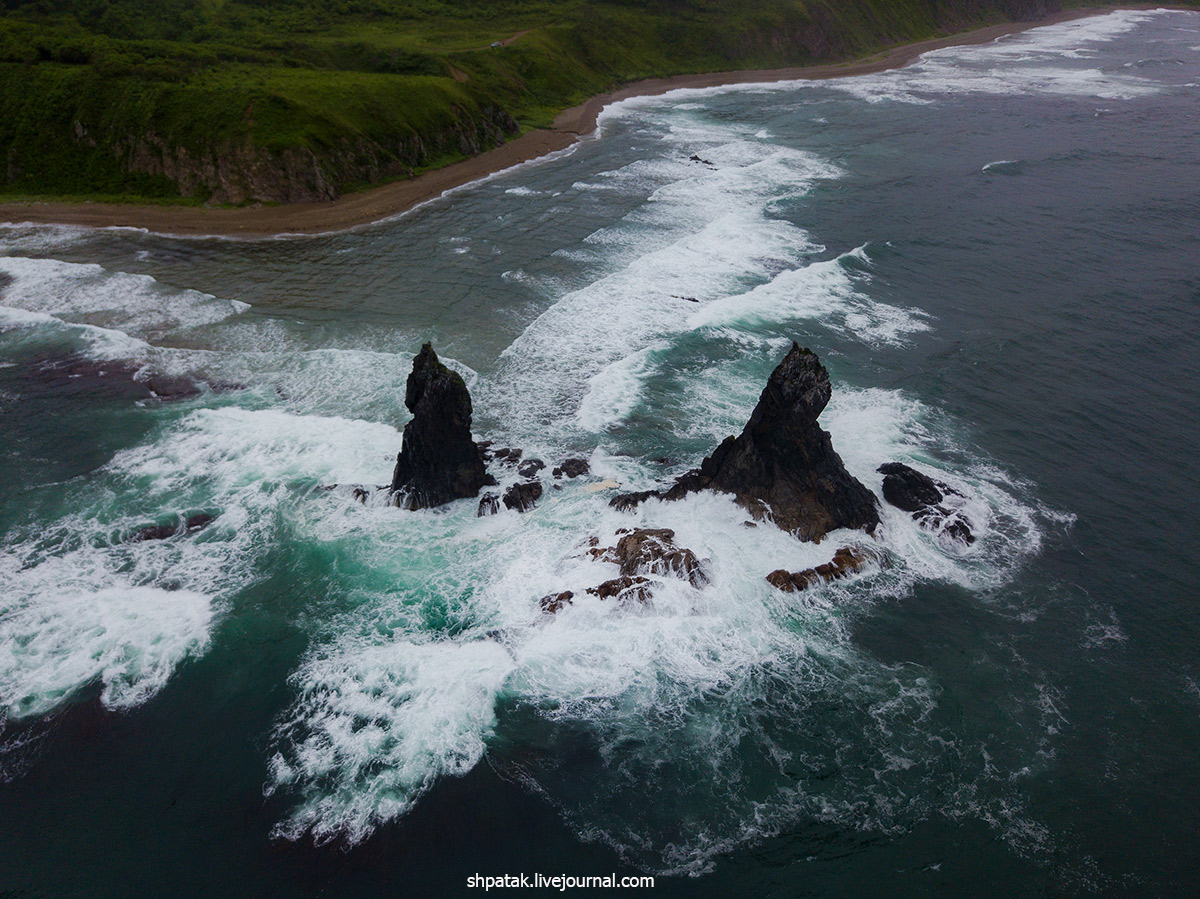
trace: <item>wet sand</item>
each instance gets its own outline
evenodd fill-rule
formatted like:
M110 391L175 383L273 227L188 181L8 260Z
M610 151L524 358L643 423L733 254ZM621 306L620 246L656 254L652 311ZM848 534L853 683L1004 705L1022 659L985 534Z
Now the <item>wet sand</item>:
M186 236L204 235L255 238L336 232L392 218L443 195L446 191L566 148L595 132L598 115L606 105L635 96L651 96L682 88L703 88L735 84L824 79L874 73L904 66L923 53L944 47L985 43L1029 29L1135 6L1069 9L1036 21L1004 23L935 39L901 45L867 58L843 63L765 70L748 70L687 75L644 80L592 98L559 114L550 128L530 132L482 154L412 178L345 195L333 201L233 208L56 202L21 202L0 204L0 222L62 224L89 227L131 227L158 233Z

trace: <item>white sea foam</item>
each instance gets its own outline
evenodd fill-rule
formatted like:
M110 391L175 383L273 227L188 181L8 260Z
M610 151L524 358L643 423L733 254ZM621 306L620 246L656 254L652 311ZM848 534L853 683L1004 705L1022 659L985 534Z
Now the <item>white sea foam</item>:
M205 651L215 614L255 576L256 561L276 536L275 516L303 500L304 492L315 483L343 481L373 483L386 478L400 440L395 428L358 421L227 407L194 411L143 445L119 452L87 489L76 490L79 511L28 536L10 535L0 556L0 703L13 718L44 714L95 680L103 684L101 700L110 707L134 706L157 693L182 659ZM169 539L128 542L129 536L148 523L201 508L218 517L203 532Z
M219 299L209 294L165 287L149 276L108 271L96 264L71 263L50 259L19 257L0 257L0 273L13 279L0 293L0 301L6 307L54 316L64 321L94 325L148 339L189 328L217 323L250 307L243 302Z
M485 404L504 409L501 418L548 423L588 403L580 420L585 426L604 427L594 411L609 404L602 395L606 381L621 380L619 372L601 374L609 365L628 368L627 358L660 339L686 330L693 306L681 297L692 297L702 305L746 287L792 265L812 248L804 232L767 214L766 207L774 199L804 191L817 179L836 177L838 170L810 155L744 140L736 129L707 129L705 154L717 169L688 162L684 149L695 145L693 136L680 137L677 128L662 138L679 156L641 161L601 175L601 184L645 200L621 222L590 235L585 243L603 251L608 271L587 286L560 297L503 353L501 367L514 370L511 379L501 375L485 386ZM601 393L585 402L590 385Z
M688 324L692 329L737 327L749 328L770 323L778 325L791 321L818 320L827 327L858 337L869 343L899 343L907 334L928 330L924 313L913 309L903 309L873 300L859 289L847 266L848 261L869 262L864 245L831 260L811 263L801 268L785 271L747 292L714 300L688 318Z
M1058 64L1066 60L1088 58L1095 50L1083 45L1107 43L1170 10L1120 10L1084 19L1031 29L987 44L951 47L927 52L906 67L874 74L819 80L783 81L680 89L655 97L634 97L606 107L600 118L626 115L659 104L677 106L683 102L724 94L763 94L809 90L815 87L833 88L872 103L886 101L928 103L947 94L976 93L1006 95L1055 94L1101 98L1126 99L1156 93L1161 87L1151 80Z
M40 253L76 245L85 241L94 233L89 229L72 226L19 223L0 223L0 255L11 253Z
M152 351L150 345L119 330L91 325L70 323L48 313L31 311L0 305L0 333L26 329L36 334L60 333L69 339L77 338L95 358L109 360L142 358Z
M206 650L213 613L210 597L200 593L126 584L98 589L70 584L78 572L45 562L39 578L3 572L4 607L0 612L0 706L12 719L45 714L88 683L102 683L100 699L108 708L126 708L140 704L160 690L182 659ZM54 578L39 584L31 596L30 584L52 574ZM4 557L4 568L8 568L12 557Z
M147 480L149 488L165 497L187 495L200 480L214 497L233 498L245 491L268 491L291 481L342 481L371 483L387 472L401 441L395 427L345 419L294 415L276 410L246 410L235 406L193 411L158 441L118 453L109 467L127 477Z
M1054 94L1111 99L1127 99L1153 93L1161 89L1157 83L1146 79L1063 65L1063 61L1091 57L1093 51L1082 45L1108 42L1155 17L1154 12L1117 11L1105 15L1033 29L988 44L949 48L926 53L907 67L882 73L830 80L822 83L871 102L886 100L917 103L928 102L940 95L974 93L1007 95L1020 94Z
M1020 165L1021 160L997 160L984 165L981 170L983 172L1004 171Z
M766 523L748 529L745 513L727 497L702 493L676 503L647 502L632 515L618 513L575 480L546 491L534 512L477 518L473 502L401 516L379 500L362 505L337 492L294 512L296 537L339 547L346 600L337 615L311 618L315 647L293 677L296 699L277 727L267 790L296 802L277 835L355 841L406 811L439 776L462 773L488 752L493 766L548 798L585 838L607 842L634 864L680 873L704 871L720 851L776 832L802 817L888 833L931 813L930 786L953 778L963 793L948 800L953 814L973 807L1003 828L1036 830L1008 793L996 805L977 801L982 781L1006 782L1014 773L956 744L953 733L928 724L939 688L920 668L881 664L856 648L845 623L853 611L932 579L980 590L1001 585L1041 542L1041 524L1018 484L954 441L954 426L903 391L838 388L823 419L851 472L878 493L880 462L907 461L965 494L947 499L980 538L969 549L918 526L910 516L885 505L879 541L893 565L795 596L775 591L763 577L774 569L800 570L827 561L836 547L868 538L857 532L836 533L820 545L802 543ZM772 206L840 173L821 158L766 144L742 127L705 121L702 108L674 109L666 126L654 101L643 99L604 113L632 117L658 155L578 180L572 190L612 194L633 211L556 257L597 271L583 286L559 293L538 281L549 304L475 386L475 403L503 421L527 454L548 458L634 420L696 342L738 349L679 379L671 395L680 438L709 446L743 426L769 368L791 342L778 334L806 321L870 344L896 343L929 325L922 313L872 301L870 246L824 260L808 233L772 214ZM671 578L656 580L654 599L646 605L599 600L586 589L617 575L617 567L586 554L588 536L610 545L629 526L668 527L705 562L712 583L701 590ZM634 489L652 486L663 471L601 448L591 453L592 473ZM554 616L541 613L539 598L568 589L575 598ZM529 279L515 267L504 278Z
M281 725L280 735L289 741L291 752L275 754L271 762L272 789L298 782L307 796L293 816L276 828L276 835L296 838L309 831L319 843L337 837L357 843L379 824L401 816L438 777L464 774L480 761L495 722L494 701L513 664L507 653L495 642L414 644L403 640L311 659L293 677L302 693L291 717Z
M836 533L820 545L801 543L770 525L746 528L746 514L727 497L703 493L675 503L647 502L632 515L615 512L580 483L564 482L531 512L475 519L473 504L461 503L441 512L400 516L382 505L363 508L346 497L329 497L337 513L313 512L306 526L312 535L353 549L353 610L325 626L330 637L294 675L299 698L280 724L269 789L294 795L298 803L278 834L359 841L376 825L402 815L439 775L460 773L481 756L498 724L497 709L533 717L520 728L531 749L491 747L493 765L548 797L586 837L608 842L633 863L678 873L705 871L722 849L776 832L801 815L885 832L923 814L914 784L940 778L953 737L922 725L937 691L921 671L879 665L855 649L837 609L908 591L916 580L940 579L976 589L1001 584L1041 538L1004 480L934 466L918 458L947 439L929 409L896 391L840 389L824 419L852 472L879 491L878 463L903 458L972 496L963 509L980 539L970 550L949 544L886 505L880 544L893 556L893 567L795 596L771 589L763 575L778 567L798 570L827 561L833 547L864 539L858 532ZM663 578L645 607L595 599L585 589L617 575L616 566L585 554L589 534L611 544L621 527L668 527L705 562L712 584L699 590L675 579ZM831 757L855 757L863 775L841 775L832 789L806 794L784 771L817 772ZM649 473L640 460L596 454L591 458L595 477L614 477L631 488L647 486ZM850 736L830 725L797 734L785 724L832 700L856 723ZM563 590L573 590L575 599L554 616L541 614L538 599ZM581 761L558 744L560 730L587 735L589 749ZM431 619L444 637L414 646L413 634L429 634ZM665 758L681 773L658 779L651 773ZM764 780L747 792L740 786L753 767ZM1007 827L1028 825L1011 803ZM748 706L760 708L750 724L743 717Z

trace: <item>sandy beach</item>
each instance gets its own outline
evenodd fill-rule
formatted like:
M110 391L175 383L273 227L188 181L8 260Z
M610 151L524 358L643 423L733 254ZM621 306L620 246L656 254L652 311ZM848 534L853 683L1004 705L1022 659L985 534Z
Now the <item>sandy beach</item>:
M923 53L950 46L980 44L1029 29L1132 7L1068 9L1036 21L1004 23L935 39L901 45L867 58L842 63L780 69L719 72L643 80L592 98L559 114L550 129L533 131L475 157L412 178L349 194L329 202L228 208L58 202L17 202L0 204L0 223L47 223L94 227L131 227L170 235L260 238L283 235L308 235L340 231L394 217L470 182L566 148L595 131L598 116L607 104L632 97L657 95L681 88L703 88L734 84L823 79L873 73L904 66Z

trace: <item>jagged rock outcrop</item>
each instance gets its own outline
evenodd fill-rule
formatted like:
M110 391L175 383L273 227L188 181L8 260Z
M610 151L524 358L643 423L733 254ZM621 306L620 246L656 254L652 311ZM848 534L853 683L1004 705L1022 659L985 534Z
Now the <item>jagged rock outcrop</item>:
M693 586L701 587L710 582L702 564L691 549L677 547L674 542L674 531L666 528L654 529L636 529L621 537L613 553L623 576L632 577L642 574L667 575L686 580Z
M572 479L588 473L591 468L587 459L576 457L566 459L552 470L553 477L557 479L565 476L566 477Z
M143 133L104 138L107 148L124 170L164 177L175 184L181 195L205 197L212 203L280 202L287 203L335 200L347 184L373 183L409 175L432 159L455 153L473 156L519 132L519 125L505 109L487 104L475 112L455 108L445 122L418 133L397 133L381 140L347 136L320 144L272 149L248 139L234 138L186 147L150 128ZM89 129L77 120L73 131L75 143L95 148L93 132L102 133L104 129Z
M941 502L944 497L936 482L931 478L902 463L892 462L880 466L877 471L885 476L883 480L883 493L886 501L904 511L914 513Z
M756 519L771 518L778 526L804 540L819 541L826 533L841 528L857 528L872 532L879 522L874 495L847 471L833 447L830 436L816 421L832 395L828 373L815 354L794 344L788 354L772 373L742 434L723 441L698 469L686 473L667 490L622 494L609 503L619 510L629 509L651 497L673 501L698 490L709 489L731 494Z
M705 587L710 581L704 562L698 559L692 550L677 546L674 542L675 531L667 528L626 530L618 531L620 538L615 547L600 547L598 538L592 538L591 547L586 553L595 560L614 563L620 567L620 575L596 586L587 588L586 592L602 599L616 598L626 600L648 601L652 595L655 577L672 577L686 581L696 588ZM540 604L543 611L553 614L572 601L574 594L571 590L542 597Z
M910 514L923 527L969 545L975 541L973 533L961 514L942 505L947 494L962 496L958 491L902 463L889 462L876 469L884 475L882 487L885 501Z
M601 599L617 598L623 600L635 600L641 602L646 602L651 598L650 582L648 578L638 575L623 575L617 578L606 581L594 587L587 588L587 592Z
M540 481L533 481L519 482L510 486L503 496L503 503L506 508L520 512L525 512L533 509L543 493L543 488Z
M543 611L551 614L555 613L572 600L574 596L574 592L569 590L554 594L550 594L544 597L540 601L540 606Z
M887 559L883 552L862 547L842 547L835 553L831 562L790 574L786 569L779 569L767 575L766 580L777 588L786 592L794 592L807 589L818 584L845 579L875 564L886 567Z
M517 471L520 476L524 478L532 478L536 476L538 472L545 468L545 464L541 459L531 458L520 463L517 467Z
M439 361L430 343L425 343L416 357L406 385L405 405L413 414L413 419L404 427L402 448L399 454L391 486L399 506L412 510L438 506L456 499L476 496L482 487L495 481L486 472L481 450L473 440L471 432L472 408L469 393L462 378Z
M511 467L515 467L522 457L524 451L520 448L500 448L498 449L489 451L491 458L500 463Z

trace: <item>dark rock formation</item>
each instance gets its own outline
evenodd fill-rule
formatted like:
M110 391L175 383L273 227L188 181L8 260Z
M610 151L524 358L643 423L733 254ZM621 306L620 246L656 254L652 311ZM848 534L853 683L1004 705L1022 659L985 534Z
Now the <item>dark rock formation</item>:
M908 513L924 527L969 545L974 542L975 538L969 526L960 514L941 505L946 494L961 495L950 487L929 477L902 463L892 462L880 466L878 471L883 474L883 493L886 501Z
M933 479L901 463L891 462L878 467L878 472L884 474L883 487L884 498L891 504L905 511L912 513L942 502L944 495Z
M576 457L566 459L552 470L552 474L554 478L559 478L564 476L571 479L588 473L590 469L589 463L585 458Z
M544 597L540 600L540 605L543 612L552 614L557 612L565 605L571 602L574 596L574 592L569 590L555 594L551 594Z
M873 531L879 521L874 495L847 471L832 445L830 435L818 426L817 419L832 395L829 376L814 353L795 344L772 374L741 436L726 438L698 469L686 473L667 490L618 495L609 504L622 511L653 497L671 501L703 488L729 493L756 519L772 518L778 526L805 540L819 541L827 532L844 527Z
M518 133L519 125L507 111L489 102L472 111L456 106L423 124L419 132L394 133L371 138L349 134L311 146L272 148L250 138L201 139L185 146L172 136L149 128L138 133L119 133L100 122L75 122L75 145L81 149L86 147L115 160L123 170L161 177L173 182L182 196L206 197L211 203L279 202L288 203L334 200L348 184L370 184L407 175L436 159L455 154L474 156ZM253 102L244 114L254 119ZM16 160L9 158L10 174Z
M477 517L482 517L498 514L500 506L500 496L496 493L486 493L480 500L477 512Z
M391 487L397 496L397 504L411 510L438 506L459 498L474 497L489 481L479 447L472 441L471 428L472 408L469 394L462 378L439 361L430 344L426 343L416 357L406 385L405 405L415 416L404 428L402 448L398 456Z
M503 503L506 508L520 512L526 512L536 507L536 501L543 495L543 489L540 481L530 481L528 482L520 482L511 486L505 493L503 497Z
M610 506L619 511L630 511L634 509L641 503L651 498L666 499L666 491L647 490L616 495L610 501Z
M391 492L387 484L375 487L359 484L335 484L323 485L320 489L329 492L335 492L349 495L354 499L364 505L368 502L375 493L382 491Z
M141 542L168 539L177 535L194 533L206 527L215 520L215 516L206 512L200 512L176 520L172 522L147 526L140 529L134 533L128 538L128 542Z
M603 599L615 598L645 602L651 598L654 582L648 575L674 577L689 582L693 587L700 588L708 584L710 580L702 561L689 549L679 547L674 544L674 531L665 528L618 531L620 538L615 547L600 547L598 538L591 538L587 554L594 560L614 563L620 566L620 576L587 589L588 593ZM573 593L568 592L544 596L539 603L545 612L556 612L573 597Z
M847 578L873 564L886 565L886 557L880 552L860 547L841 547L835 554L831 562L791 574L785 569L776 570L766 576L766 580L779 589L788 592L800 591L819 584Z
M615 549L614 556L623 576L632 577L640 574L671 575L687 581L694 587L702 587L708 583L709 579L701 563L690 549L677 547L674 543L674 530L663 528L659 529L637 529L621 537Z
M21 372L39 391L49 391L65 396L115 393L132 399L170 401L191 399L199 396L207 389L215 393L243 389L245 385L190 376L177 376L147 371L141 364L130 360L98 360L73 354L40 354L21 362Z
M520 476L524 478L532 478L540 471L545 468L545 464L541 459L531 458L520 463L517 467L517 471Z
M509 466L515 466L519 461L523 454L523 450L519 448L500 448L491 452L491 456L497 461Z
M633 576L623 575L617 578L606 581L595 587L588 588L587 592L596 596L601 599L617 598L624 600L635 599L641 602L647 601L651 596L648 578L638 575Z

